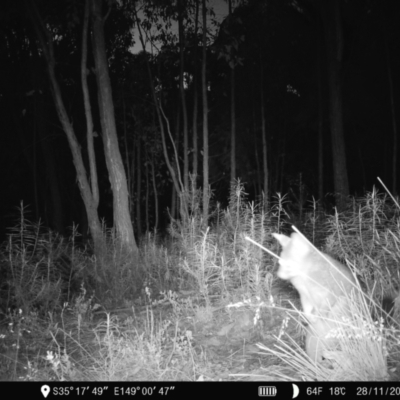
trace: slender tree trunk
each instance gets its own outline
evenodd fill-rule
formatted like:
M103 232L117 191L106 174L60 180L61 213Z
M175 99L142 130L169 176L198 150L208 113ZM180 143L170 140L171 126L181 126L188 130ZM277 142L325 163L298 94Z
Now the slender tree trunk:
M177 153L169 127L169 122L162 110L161 105L157 97L154 85L151 71L149 62L146 57L146 64L148 72L150 85L158 120L160 129L162 144L163 152L167 167L169 172L175 189L180 197L183 189L183 185L180 180L179 167L179 161L177 157ZM167 131L168 133L175 152L175 163L178 173L176 173L174 168L169 158L166 141L166 135L163 120L163 116L167 127ZM139 33L139 37L142 45L143 51L145 51L145 45L139 19L135 9L135 18L137 25ZM187 210L184 210L181 206L180 210L182 218L186 218Z
M159 221L159 214L158 193L156 181L155 164L156 163L155 158L155 150L156 146L152 146L151 158L152 180L154 196L155 210L155 224L154 229L155 233L158 229ZM157 140L156 131L156 125L155 110L153 109L152 117L153 123L154 138L154 142L155 144Z
M123 89L121 87L121 93L123 109L123 126L125 154L125 160L127 175L127 184L129 196L129 210L131 210L131 201L133 194L131 190L132 189L131 182L131 173L134 171L130 169L131 164L129 158L128 133L127 135L127 125L126 110L125 97Z
M182 194L186 191L182 190L181 192L174 191L172 201L174 207L171 206L172 212L171 216L174 218L179 214L179 209L187 203L181 203L185 201L182 197ZM174 139L170 139L174 141L174 148L179 150L180 144L180 135L181 107L179 106L179 102L176 102L177 106L177 112L175 128L175 135ZM180 177L179 168L179 158L177 153L175 158L176 162L176 174Z
M132 149L131 154L132 154L130 167L131 172L130 174L131 178L130 189L131 196L129 205L130 209L131 220L135 221L134 209L135 211L135 198L137 202L138 200L136 195L135 197L135 191L136 183L135 176L136 154L136 148L138 139L138 135L136 131L135 133L137 134L133 137Z
M195 40L194 47L194 68L193 89L194 87L193 96L194 96L193 103L193 170L195 190L197 186L198 166L198 132L197 128L198 106L198 66L197 68L198 62L197 58L198 48L197 38L198 26L199 0L196 0L195 7L195 21L194 36Z
M103 249L103 238L101 225L98 217L97 210L98 203L88 180L81 152L80 144L77 139L71 122L66 111L62 98L61 91L55 72L55 61L52 35L49 31L41 18L35 5L32 1L28 3L29 11L29 15L32 21L47 64L51 88L56 110L61 124L66 135L72 153L73 161L77 174L77 179L81 195L84 202L87 214L89 227L94 244L94 248L95 254L101 256Z
M203 33L203 38L202 43L203 47L202 52L202 89L203 111L203 229L208 228L209 200L209 163L208 156L209 158L208 137L208 110L207 89L206 66L207 42L206 0L202 0Z
M340 10L341 4L341 0L324 0L322 4L322 12L325 28L325 34L327 53L327 67L328 73L330 120L332 147L334 178L334 185L336 204L339 210L344 209L349 193L349 187L345 148L343 121L342 96L342 79L341 79L343 59L343 35L342 31Z
M236 130L235 99L235 70L232 66L231 73L231 161L231 178L230 180L232 184L236 178Z
M264 206L264 210L268 210L269 196L269 190L268 186L269 182L268 160L267 151L266 124L265 117L265 112L263 80L263 68L261 63L260 86L260 94L261 100L260 104L261 112L261 131L262 137L263 159L263 180L264 202L263 200Z
M148 164L149 162L147 148L145 144L145 167L146 185L145 204L146 227L146 233L150 232L149 231L149 171Z
M86 122L86 136L89 160L90 182L94 205L97 210L99 203L99 194L96 158L94 148L94 126L91 108L89 90L87 80L87 48L89 24L90 6L90 0L85 0L85 9L83 29L82 40L81 76L81 77Z
M230 177L231 186L236 178L236 126L235 103L235 67L236 66L232 65L230 73L231 73L231 161L231 177ZM229 0L229 16L232 17L232 2L233 1Z
M137 164L136 168L137 172L137 185L136 190L137 196L136 209L137 227L138 237L140 238L142 235L142 231L141 208L141 185L142 175L141 166L142 162L141 155L141 141L139 137L138 136L137 145L137 155L136 160Z
M179 78L180 94L182 110L183 122L183 141L184 163L183 176L184 174L184 190L186 194L189 187L189 161L188 154L189 156L188 141L188 120L186 102L185 98L184 77L184 59L185 39L183 23L183 0L178 0L178 20L179 38L180 60L180 73ZM180 201L186 201L186 199L181 198Z
M96 75L98 94L98 99L102 131L106 162L113 195L113 215L115 228L121 242L128 251L137 251L137 246L134 236L133 227L129 212L129 200L126 176L119 148L115 120L111 84L109 76L104 34L104 21L102 13L102 0L91 0L93 21L93 49L96 71Z
M154 229L155 233L158 230L159 218L158 195L158 194L156 182L155 167L154 168L155 162L154 155L154 151L152 151L151 158L152 156L151 163L152 180L154 196L155 208L155 220Z
M252 95L251 97L252 101L252 126L255 144L255 154L257 170L257 180L258 188L257 192L260 197L262 193L262 187L261 168L258 150L258 139L257 134L258 132L256 119L256 105L259 102L255 100L257 96L255 85L255 79L256 73L253 67L252 76L251 83L252 83L251 87Z
M317 51L317 82L318 94L317 98L318 104L318 197L321 202L323 198L323 182L324 170L323 147L323 112L322 77L322 31L321 20L318 16L318 28L317 36L318 34L317 43L318 48Z
M39 202L38 190L37 171L37 122L35 121L34 133L33 144L33 169L32 167L33 175L34 196L35 202L35 219L38 220L40 219Z
M261 180L261 169L258 151L258 145L257 134L254 125L254 136L255 150L254 148L255 153L255 157L257 172L257 188L256 193L257 191L257 196L261 196L262 191ZM253 118L255 118L254 113L253 111ZM254 120L253 124L255 122Z
M170 215L173 220L177 217L179 208L181 204L181 192L178 192L174 187L171 196L171 210ZM171 140L173 143L174 149L178 149L180 144L179 136L180 130L180 111L181 109L178 102L177 105L177 113L175 126L174 137L173 139L171 135ZM175 164L176 166L176 175L179 176L179 163L177 154L175 158L176 162Z

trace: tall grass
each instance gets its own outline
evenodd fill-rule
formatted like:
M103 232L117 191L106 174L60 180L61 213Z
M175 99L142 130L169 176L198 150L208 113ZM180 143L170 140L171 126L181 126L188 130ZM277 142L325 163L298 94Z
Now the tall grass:
M332 215L323 214L316 201L298 217L287 211L287 197L278 194L267 211L264 204L248 203L242 183L238 182L231 190L229 205L225 210L215 204L209 228L204 231L198 189L188 194L188 219L172 222L167 240L149 233L140 240L139 251L134 258L121 249L113 231L104 230L105 250L100 259L95 257L88 246L76 245L79 239L75 230L67 240L26 219L22 208L19 221L0 248L1 287L0 308L5 324L1 325L0 375L5 379L50 380L194 380L217 379L211 357L216 347L225 360L233 348L264 366L256 371L259 379L356 380L383 380L394 377L400 364L399 321L400 306L398 260L400 247L398 213L387 198L374 191L361 199L352 199L348 212ZM306 321L296 306L299 298L275 277L276 260L243 238L247 236L278 254L280 249L270 233L285 231L295 222L303 232L324 251L348 264L360 279L371 302L349 299L351 319L343 320L343 314L330 315L334 347L325 349L325 362L317 364L311 361L302 349ZM389 294L395 299L395 310L384 324L378 324L382 299ZM263 354L248 353L238 346L262 340ZM279 334L280 324L288 312L291 317ZM232 369L228 368L221 376L233 380Z
M371 313L370 304L362 292L356 292L344 294L346 301L342 302L343 306L330 313L328 317L320 317L330 329L326 333L319 344L323 349L323 362L315 363L291 337L290 333L281 332L281 336L277 337L277 343L274 348L259 345L261 351L267 354L273 354L281 360L283 364L290 367L292 375L280 370L268 371L269 375L285 380L328 381L379 381L393 379L397 376L396 369L390 371L394 364L389 355L394 355L399 348L400 342L400 332L398 327L385 326L383 317L376 319L377 313ZM290 315L298 324L304 318L299 310ZM375 305L376 309L380 309L379 305Z

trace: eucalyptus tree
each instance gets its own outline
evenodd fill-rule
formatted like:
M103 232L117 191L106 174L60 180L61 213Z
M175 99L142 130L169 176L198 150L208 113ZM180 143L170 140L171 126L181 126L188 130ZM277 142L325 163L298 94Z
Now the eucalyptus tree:
M93 113L89 93L88 76L92 70L96 78L99 115L104 152L113 198L113 217L116 234L124 249L130 252L135 252L137 248L133 232L133 228L129 212L128 190L126 176L118 143L111 83L109 73L109 61L104 33L104 26L110 14L122 11L118 3L107 2L107 9L103 11L103 0L86 0L84 4L72 1L66 1L55 7L54 2L43 2L37 3L33 0L28 0L28 11L36 33L43 57L46 61L51 88L56 109L60 122L68 140L77 174L77 179L80 191L86 210L90 232L93 240L96 254L101 254L104 249L104 238L98 212L98 208L100 197L98 183L94 138L98 136L94 129ZM79 43L76 32L81 27L81 58L80 67L85 119L86 119L86 132L89 172L87 172L80 144L64 101L60 78L57 74L57 52L60 42L75 40L73 48L76 54ZM88 63L88 38L89 32L92 39L91 43L94 65ZM73 30L76 36L70 35Z
M179 199L179 209L181 218L186 219L190 213L191 203L188 198L189 186L189 173L198 175L198 160L199 156L197 131L198 95L197 87L200 80L198 76L200 70L197 66L198 62L207 63L204 54L208 51L210 42L208 20L202 23L206 41L198 34L199 26L199 10L203 8L206 16L212 12L206 4L202 5L200 1L180 0L176 2L139 2L137 8L135 16L143 51L152 52L152 56L148 55L148 59L155 60L159 67L157 72L151 69L149 64L149 81L152 88L153 96L162 142L165 161L173 184L173 189ZM207 201L203 200L203 209L207 209L208 205L208 137L205 133L208 128L207 115L203 113L203 188ZM192 139L190 144L189 132L188 93L193 89ZM179 102L166 102L165 98L170 98L175 89L179 92ZM202 61L198 60L197 48L203 46ZM189 154L193 154L193 167L190 168ZM179 136L183 135L183 145L180 146ZM174 25L178 27L177 34L173 30ZM175 123L171 122L176 114ZM203 92L203 109L205 104ZM205 72L206 64L202 67ZM168 81L165 74L169 75Z

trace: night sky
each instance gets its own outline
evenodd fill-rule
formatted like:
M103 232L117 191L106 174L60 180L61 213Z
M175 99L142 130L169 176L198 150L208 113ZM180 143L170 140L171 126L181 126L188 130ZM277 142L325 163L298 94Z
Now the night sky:
M329 112L329 95L326 41L320 12L325 3L316 1L253 0L234 5L235 27L228 33L218 25L209 41L207 70L209 111L210 177L213 200L226 205L229 194L230 160L230 118L231 68L221 52L234 35L238 45L233 52L235 56L236 153L237 175L244 184L250 200L257 200L262 183L261 102L261 91L264 97L270 193L287 193L293 202L300 190L307 200L318 197L318 129L322 112L324 180L323 184L324 195L334 191ZM0 16L0 122L0 239L4 240L6 228L16 224L21 202L27 207L27 218L36 221L40 218L46 226L66 232L73 222L85 227L85 212L78 188L70 149L56 113L44 61L24 2L7 1ZM393 191L394 124L399 131L400 80L400 2L395 0L340 1L343 42L343 61L341 70L343 125L350 194L360 196L377 184L378 175ZM141 147L141 186L139 194L135 183L131 197L142 206L142 231L146 229L145 210L147 203L150 227L154 222L154 195L150 164L154 162L161 229L167 226L172 196L172 185L163 158L143 54L131 51L139 42L133 22L114 7L111 11L105 25L116 119L123 161L131 160L139 142ZM65 0L54 2L35 0L39 11L60 32L56 44L57 73L66 107L85 156L85 124L80 77L80 55L82 8L79 2ZM154 78L163 90L164 107L182 160L182 114L179 110L179 48L176 37L152 57ZM99 216L112 226L112 196L106 170L98 115L95 78L88 74L96 133L96 151L100 190ZM189 39L191 24L186 23L185 70L187 78L186 95L189 120L189 148L193 148L191 136L193 108L194 40ZM202 102L199 96L198 129L200 150L202 146ZM55 226L53 216L57 208L62 222ZM201 46L199 42L197 69L200 72ZM92 68L94 58L88 57L88 69ZM169 33L177 34L175 21ZM137 166L131 171L137 182ZM222 13L218 7L219 22Z

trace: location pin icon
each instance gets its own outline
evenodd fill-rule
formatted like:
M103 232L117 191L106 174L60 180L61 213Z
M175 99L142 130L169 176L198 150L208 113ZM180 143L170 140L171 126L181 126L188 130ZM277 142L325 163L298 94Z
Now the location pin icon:
M41 387L41 391L45 399L46 397L47 399L47 397L50 392L50 387L48 385L44 385Z

